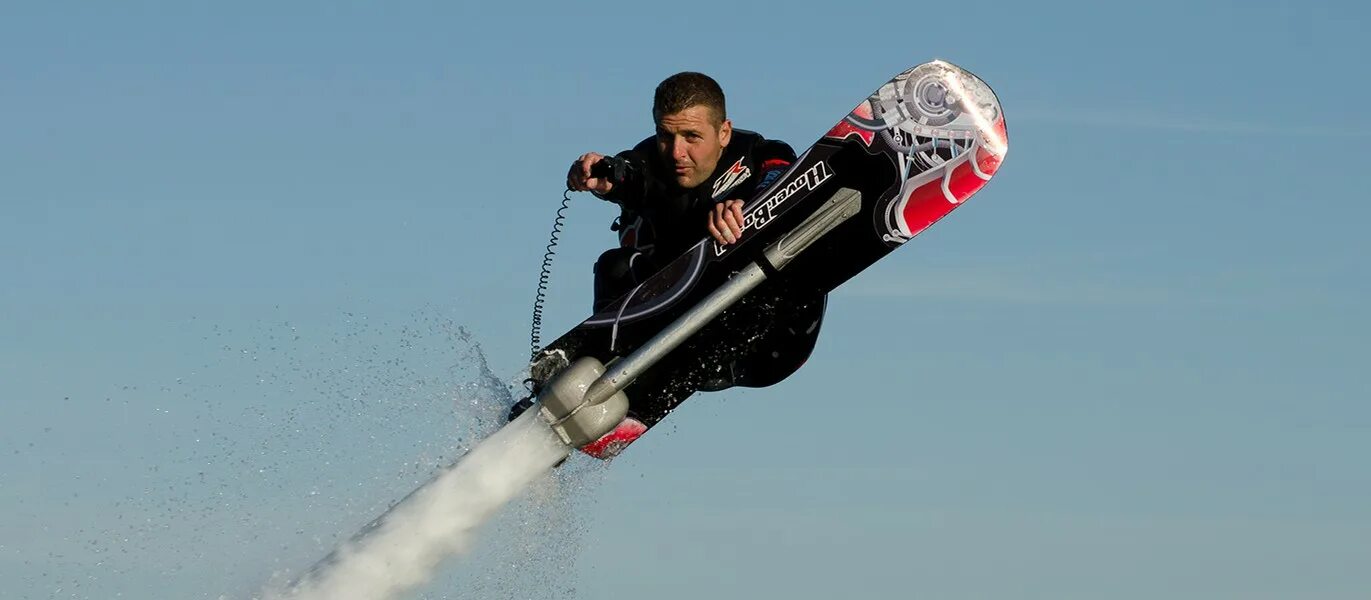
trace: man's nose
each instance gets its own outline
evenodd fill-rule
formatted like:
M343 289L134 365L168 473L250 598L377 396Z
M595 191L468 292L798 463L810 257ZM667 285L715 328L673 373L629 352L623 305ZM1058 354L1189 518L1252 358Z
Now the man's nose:
M686 145L678 138L673 140L672 145L672 157L679 162L686 158L687 158Z

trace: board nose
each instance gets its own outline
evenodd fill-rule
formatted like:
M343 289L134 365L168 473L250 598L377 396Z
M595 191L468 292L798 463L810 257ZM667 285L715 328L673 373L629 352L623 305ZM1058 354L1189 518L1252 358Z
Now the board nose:
M1006 153L1008 144L1003 112L998 99L989 86L969 71L944 60L934 60L910 69L880 88L872 98L874 111L886 126L907 134L911 142L922 140L978 141L989 152L1001 157Z

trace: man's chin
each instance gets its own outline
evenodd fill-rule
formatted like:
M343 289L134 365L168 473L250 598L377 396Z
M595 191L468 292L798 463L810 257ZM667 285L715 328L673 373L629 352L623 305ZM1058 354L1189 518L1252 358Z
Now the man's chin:
M686 175L676 175L675 180L678 186L684 189L691 189L698 186L703 181L698 181L694 178Z

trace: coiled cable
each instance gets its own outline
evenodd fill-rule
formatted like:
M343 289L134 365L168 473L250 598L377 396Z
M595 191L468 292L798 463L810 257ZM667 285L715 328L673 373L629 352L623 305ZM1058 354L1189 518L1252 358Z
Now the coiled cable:
M556 249L565 219L565 212L569 207L570 198L569 194L571 190L567 188L564 192L562 201L556 215L543 260L534 303L531 322L530 342L531 348L530 362L536 359L542 348L541 342L542 309L545 299Z

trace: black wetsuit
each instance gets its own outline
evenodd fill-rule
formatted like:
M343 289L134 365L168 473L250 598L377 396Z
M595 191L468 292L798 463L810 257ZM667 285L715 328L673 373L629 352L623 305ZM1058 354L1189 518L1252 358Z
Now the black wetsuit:
M675 184L673 170L658 153L655 138L648 138L632 149L618 154L632 163L631 177L602 197L621 206L621 214L613 228L619 232L620 247L605 252L595 264L595 310L603 309L708 235L707 216L716 203L734 199L749 200L784 174L797 157L791 147L783 142L766 139L754 132L736 129L713 174L696 188L684 189ZM769 279L685 344L673 364L629 388L631 413L650 427L696 390L715 391L733 386L762 387L777 383L800 367L814 348L827 296L781 276Z
M648 138L633 148L617 155L633 164L629 179L601 197L619 205L622 213L613 228L619 233L620 247L604 253L596 263L594 308L598 310L625 293L708 235L707 216L716 203L732 199L749 199L784 173L796 157L792 148L784 142L766 139L754 132L735 129L713 173L700 186L690 189L679 188L674 179L672 166L665 163L657 150L655 138Z

